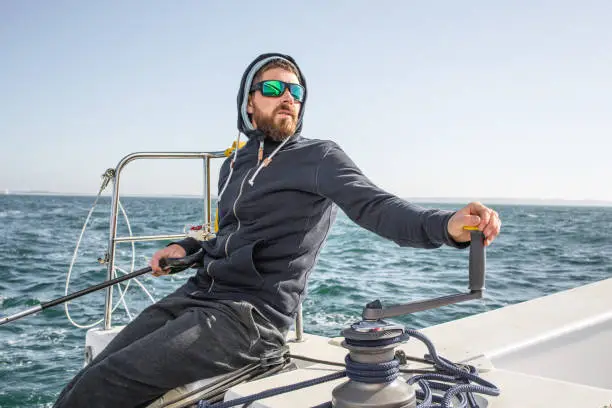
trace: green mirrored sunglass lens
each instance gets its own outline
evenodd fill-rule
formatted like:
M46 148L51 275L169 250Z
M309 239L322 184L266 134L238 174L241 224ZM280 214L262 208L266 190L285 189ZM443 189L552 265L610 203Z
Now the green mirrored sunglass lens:
M276 96L281 95L284 90L284 88L283 84L277 81L268 81L263 83L262 89L262 93L267 96Z
M295 86L291 86L290 91L293 97L298 101L303 101L304 94L304 90L301 86L297 86L293 85Z

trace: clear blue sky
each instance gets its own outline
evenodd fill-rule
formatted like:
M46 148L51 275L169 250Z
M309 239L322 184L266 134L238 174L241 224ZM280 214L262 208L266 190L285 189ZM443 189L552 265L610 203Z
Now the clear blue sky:
M280 51L295 57L308 79L309 93L303 136L335 139L374 182L402 197L518 197L612 200L612 1L511 1L503 2L313 1L292 7L291 2L203 1L0 1L0 190L49 190L68 193L96 193L104 170L115 165L124 155L136 151L200 151L225 149L236 136L236 94L240 77L247 64L261 52ZM200 163L155 162L131 163L125 172L124 194L198 194L201 190Z

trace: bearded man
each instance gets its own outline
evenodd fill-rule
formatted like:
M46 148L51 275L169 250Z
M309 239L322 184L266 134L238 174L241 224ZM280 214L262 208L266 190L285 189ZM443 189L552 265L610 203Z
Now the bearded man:
M283 348L289 328L306 293L307 283L339 208L358 225L402 246L437 249L442 244L464 249L469 245L470 233L463 228L476 226L485 234L485 244L490 244L499 233L500 221L496 212L479 203L471 203L456 212L421 208L383 190L370 181L334 141L301 137L307 92L306 80L294 59L287 55L273 53L260 55L245 70L238 93L238 141L243 133L249 140L222 164L219 177L218 230L214 238L204 241L188 238L157 251L150 262L154 275L161 276L169 272L159 266L160 259L184 257L203 249L202 265L187 282L173 293L147 308L120 332L106 348L66 386L54 407L141 407L173 388L204 378L223 374L260 361L261 354Z

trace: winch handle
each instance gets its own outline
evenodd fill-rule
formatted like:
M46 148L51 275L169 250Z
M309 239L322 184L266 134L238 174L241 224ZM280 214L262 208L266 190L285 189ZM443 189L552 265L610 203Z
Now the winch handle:
M375 320L399 316L440 307L469 300L482 298L485 280L485 269L486 258L483 232L474 227L464 227L464 229L469 230L471 235L471 239L469 255L469 292L459 294L444 296L432 299L417 301L401 305L391 306L384 309L380 300L376 300L367 304L362 313L362 320Z

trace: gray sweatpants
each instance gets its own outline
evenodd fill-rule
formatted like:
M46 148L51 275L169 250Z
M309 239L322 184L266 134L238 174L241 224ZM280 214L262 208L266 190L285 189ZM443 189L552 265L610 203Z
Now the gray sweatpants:
M81 370L59 395L54 408L88 407L92 408L143 407L173 388L198 380L230 372L249 364L258 362L261 352L279 349L284 344L284 336L250 304L245 302L203 300L189 297L185 285L170 295L145 309L140 315L124 328L92 362Z

